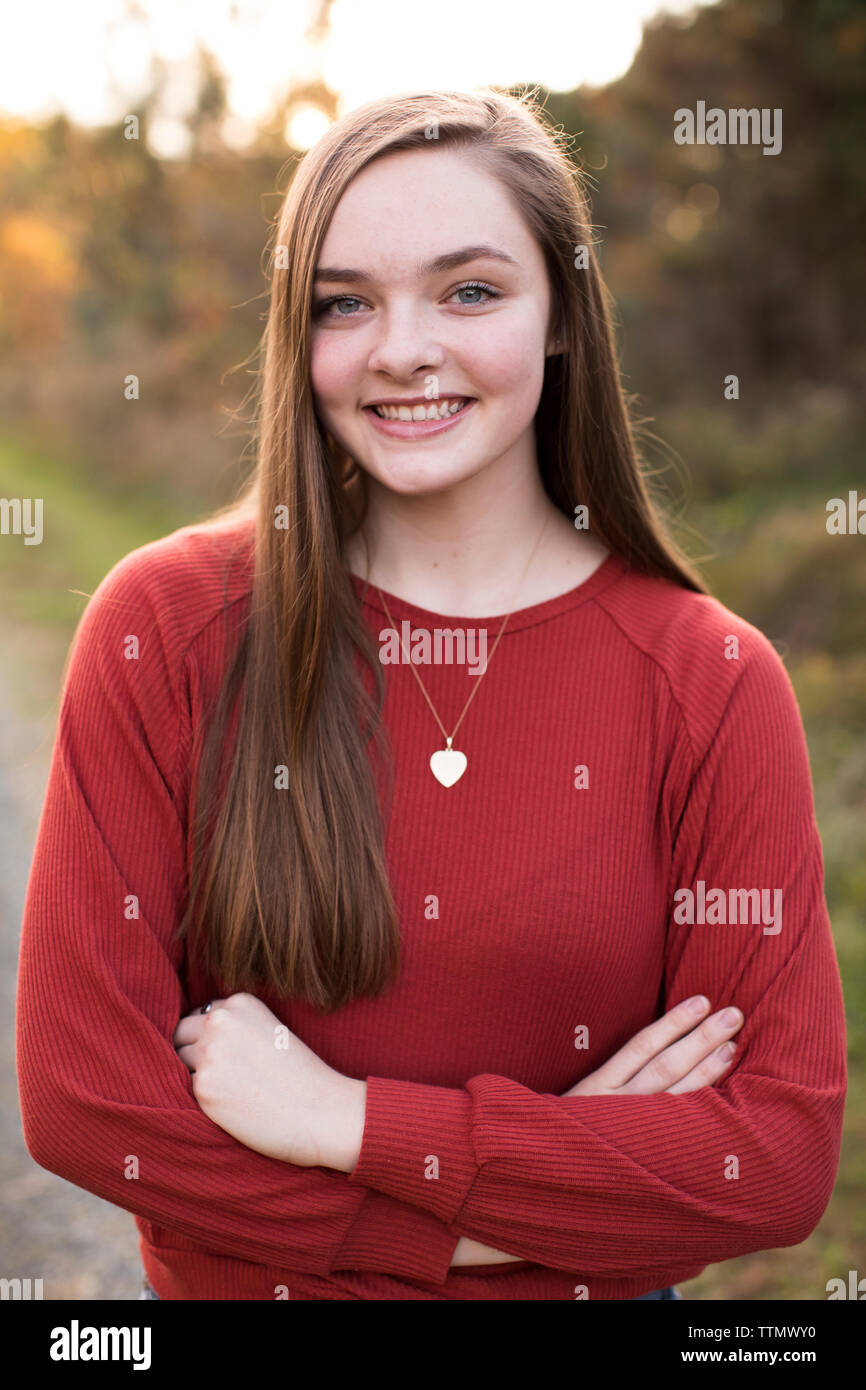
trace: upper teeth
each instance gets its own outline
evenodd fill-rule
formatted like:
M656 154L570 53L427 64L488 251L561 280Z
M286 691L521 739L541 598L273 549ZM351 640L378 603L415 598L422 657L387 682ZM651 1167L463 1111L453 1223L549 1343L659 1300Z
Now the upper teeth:
M466 404L466 398L456 398L437 402L433 402L428 406L419 403L413 406L377 405L373 407L377 414L384 418L408 421L420 421L441 418L454 413Z

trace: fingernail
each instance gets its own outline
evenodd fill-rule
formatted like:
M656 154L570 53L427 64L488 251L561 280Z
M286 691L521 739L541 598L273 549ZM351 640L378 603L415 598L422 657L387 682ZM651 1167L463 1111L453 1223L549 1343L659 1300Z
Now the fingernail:
M739 1009L731 1007L724 1010L720 1016L720 1020L724 1026L734 1026L742 1022L743 1016Z
M736 1052L737 1048L735 1043L730 1042L720 1049L720 1057L726 1061L730 1060Z
M696 1014L703 1013L709 1006L709 1000L702 995L691 997L688 1002L688 1006L691 1011Z

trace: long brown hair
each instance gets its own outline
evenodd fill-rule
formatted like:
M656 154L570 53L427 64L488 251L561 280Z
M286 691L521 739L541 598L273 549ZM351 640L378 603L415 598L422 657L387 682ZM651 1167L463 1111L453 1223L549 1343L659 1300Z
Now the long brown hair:
M399 150L458 147L506 184L544 254L562 355L548 357L535 426L539 467L548 496L572 520L577 504L587 505L591 532L636 569L705 593L705 585L668 536L644 483L615 352L609 298L597 265L581 172L572 164L563 136L547 125L533 93L518 97L486 89L471 93L430 90L371 102L339 119L299 163L274 228L270 308L262 343L256 469L240 498L211 517L214 523L255 514L253 582L250 611L211 713L200 732L189 901L180 929L229 991L264 987L330 1011L361 995L377 996L397 976L400 931L385 865L383 813L392 782L380 780L375 755L391 777L381 720L385 676L343 563L343 543L363 521L366 502L362 471L322 429L314 413L310 377L310 303L318 254L337 203L352 178L377 157ZM276 768L287 768L287 785L275 789ZM584 268L575 268L579 247L586 247ZM228 726L234 730L225 770Z

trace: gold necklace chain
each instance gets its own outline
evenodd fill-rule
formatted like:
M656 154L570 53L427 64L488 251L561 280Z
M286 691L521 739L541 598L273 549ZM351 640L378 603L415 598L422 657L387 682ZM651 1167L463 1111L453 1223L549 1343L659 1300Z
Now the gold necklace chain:
M431 769L439 781L446 786L453 785L463 774L467 765L466 755L452 748L452 741L484 677L514 608L505 617L481 675L470 694L450 735L448 735L411 658L407 654L400 634L401 648L446 742L446 748L433 754L430 761ZM527 562L515 596L515 601L524 582L529 568L543 536L550 518L548 514ZM395 623L382 590L376 586L392 627L397 630Z

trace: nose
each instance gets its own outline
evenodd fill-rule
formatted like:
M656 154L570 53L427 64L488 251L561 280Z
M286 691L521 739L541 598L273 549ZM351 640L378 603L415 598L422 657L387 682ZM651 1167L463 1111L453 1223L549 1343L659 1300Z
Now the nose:
M381 373L397 378L408 379L421 370L438 370L444 359L444 352L429 315L420 309L408 305L383 313L375 330L375 340L368 359L370 373Z

